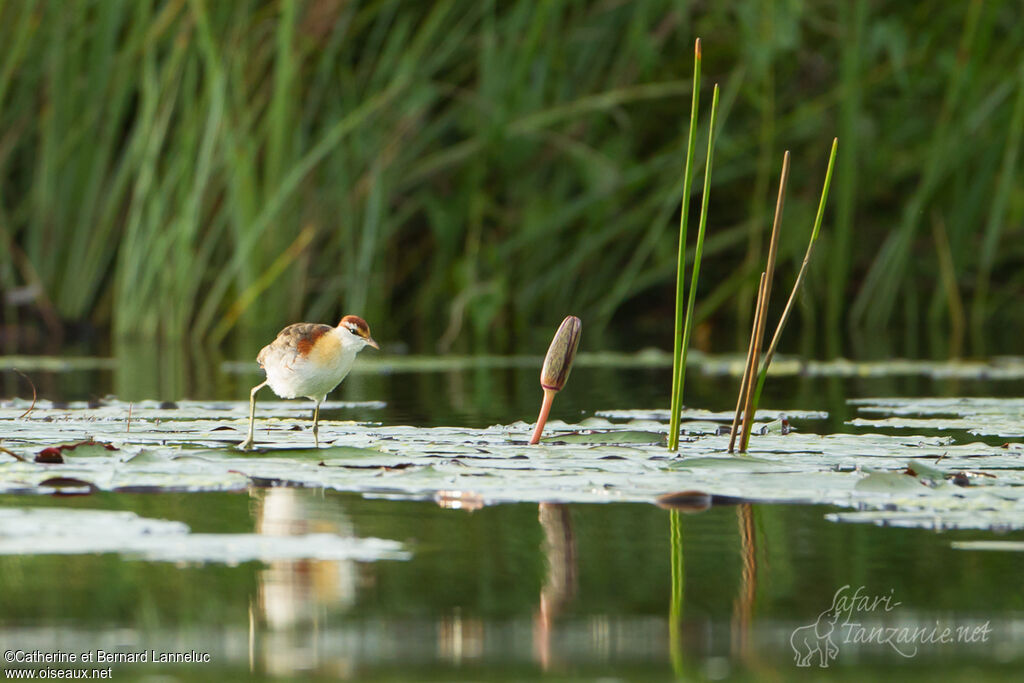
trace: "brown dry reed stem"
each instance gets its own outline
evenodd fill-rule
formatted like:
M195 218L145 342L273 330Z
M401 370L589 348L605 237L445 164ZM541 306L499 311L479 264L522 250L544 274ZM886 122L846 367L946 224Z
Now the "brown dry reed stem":
M755 318L754 335L751 341L751 347L743 407L743 415L740 445L740 452L745 454L753 419L753 398L754 374L757 368L765 326L769 295L768 290L769 274L765 270L762 274L762 282L755 311Z
M805 255L793 287L759 371L759 376L755 394L754 407L758 405L769 368L777 349L780 338L793 308L807 271L814 247L818 237L830 188L833 170L837 152L838 138L834 138L830 153L825 179L812 233Z
M24 413L20 415L18 419L24 419L30 414L36 405L37 397L37 393L36 388L30 378L22 372L16 368L12 370L22 377L28 383L32 390L32 401L28 409Z
M740 451L746 453L755 408L753 374L758 369L765 328L767 323L767 313L777 255L777 251L790 165L790 154L788 149L784 154L774 218L765 273L763 302L759 302L757 313L756 337L753 343L754 352L751 361L751 373L745 388L743 431Z
M785 194L788 183L790 164L790 153L787 149L784 154L774 218L766 267L765 271L767 275L766 282L766 298L770 297L776 260L781 221L785 202ZM766 315L767 305L762 313Z
M736 432L742 408L743 412L744 438L741 442L741 453L746 450L746 440L751 412L753 393L753 371L757 368L767 314L768 304L776 261L781 222L784 206L790 166L790 154L788 149L784 154L766 268L762 276L762 283L759 289L751 340L748 349L747 365L745 367L731 433L729 452L733 452L735 444Z
M7 454L21 462L29 462L27 459L10 450L0 446L0 452Z
M735 442L739 433L738 429L748 385L751 381L752 356L754 351L754 345L759 317L757 313L761 304L761 295L763 291L766 275L762 273L759 283L758 294L749 345L736 406L734 418L730 432L730 440L728 448L729 453L734 452Z

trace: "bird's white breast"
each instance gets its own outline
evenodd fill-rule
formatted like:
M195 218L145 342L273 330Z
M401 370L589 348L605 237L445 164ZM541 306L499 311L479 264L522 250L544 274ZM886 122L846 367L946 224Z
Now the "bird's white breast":
M296 356L267 368L267 378L269 386L279 396L283 398L306 397L316 401L321 400L344 380L354 363L358 348L347 340L344 332L334 329L320 337L306 356Z

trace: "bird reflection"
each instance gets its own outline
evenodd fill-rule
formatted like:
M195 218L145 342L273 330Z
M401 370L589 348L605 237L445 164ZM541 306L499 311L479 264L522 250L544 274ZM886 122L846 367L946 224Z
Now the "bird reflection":
M479 617L465 617L457 607L453 614L440 618L438 625L438 638L437 649L439 657L457 666L462 665L465 660L480 659L484 653L484 623Z
M552 665L551 634L553 622L575 595L577 586L577 566L576 547L569 507L563 504L540 503L538 518L544 533L542 549L547 561L548 570L545 582L541 590L538 609L534 621L534 649L542 670L549 671Z
M437 653L439 658L459 666L466 660L478 659L484 655L485 630L484 623L480 618L464 616L460 608L456 607L452 614L440 617L437 624ZM484 497L471 491L453 490L441 490L435 493L435 502L441 509L460 510L471 513L484 507Z
M359 580L358 565L352 560L302 560L272 560L258 575L258 592L250 622L250 665L260 663L268 674L287 675L297 671L329 669L340 676L352 674L353 662L338 660L338 652L319 653L320 634L328 613L347 610L354 604ZM257 533L272 536L289 536L316 533L332 533L344 537L355 537L355 528L338 503L313 496L310 492L289 488L268 488L252 490Z
M435 495L435 501L439 507L447 509L462 510L470 512L484 508L484 501L483 497L470 491L452 490L440 490Z

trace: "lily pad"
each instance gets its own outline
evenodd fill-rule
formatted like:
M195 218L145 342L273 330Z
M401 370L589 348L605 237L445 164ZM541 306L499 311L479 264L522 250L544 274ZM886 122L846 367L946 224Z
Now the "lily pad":
M927 490L917 478L902 473L886 472L872 472L856 483L855 490L863 492L901 494L899 493L925 493Z
M665 424L649 415L624 416L625 424L603 416L586 417L582 423L551 422L555 433L539 446L527 446L531 425L521 422L478 429L369 424L323 419L319 427L323 448L314 449L307 407L285 404L292 412L258 420L254 453L236 449L247 428L247 402L177 403L175 408L153 401L134 404L130 433L126 428L127 405L107 399L97 408L76 407L53 409L46 417L19 419L13 408L4 418L4 448L27 461L46 445L96 440L111 443L117 451L97 451L59 465L43 465L7 457L0 461L0 492L52 494L59 489L45 484L55 476L84 482L83 491L236 491L265 486L315 487L402 499L472 501L473 506L509 502L655 502L665 493L700 490L716 501L740 500L823 504L855 510L836 520L947 528L1014 528L1024 523L1024 468L1021 449L974 442L955 432L940 436L900 432L815 434L771 430L771 423L759 422L746 456L727 454L729 436L720 433L724 420L702 419L690 421L708 432L688 434L676 454L664 448ZM999 418L997 405L981 403L968 408Z
M627 430L599 432L586 433L582 432L576 432L565 434L558 434L546 437L541 442L549 444L582 444L595 445L618 444L659 444L666 441L666 435L661 433Z
M246 451L237 449L228 453L221 451L204 451L205 456L219 459L224 457L244 459L263 458L270 457L309 461L326 461L343 458L380 455L381 450L351 446L330 446L319 448L281 448Z
M851 426L896 429L963 431L973 435L985 435L1007 437L1024 437L1024 399L1014 398L887 398L850 400L850 404L856 406L859 412L879 416L868 418L856 418L848 422Z
M713 457L692 457L681 459L669 465L673 470L694 469L735 470L747 472L754 472L786 469L785 465L781 465L765 459L748 456L737 456L724 455Z
M399 542L374 538L353 538L324 533L287 536L255 534L194 534L181 522L143 518L131 512L98 510L65 510L58 508L0 508L0 555L115 553L131 558L152 561L237 564L242 562L310 559L371 561L387 559L395 560L408 559L411 555Z
M622 420L648 419L668 423L671 415L670 410L664 409L620 409L616 410L602 410L595 413L599 417ZM827 411L807 410L778 410L758 409L755 415L755 421L765 421L770 422L782 419L821 420L827 419L829 415ZM699 420L731 423L734 417L734 411L712 411L697 409L683 409L680 414L683 420Z

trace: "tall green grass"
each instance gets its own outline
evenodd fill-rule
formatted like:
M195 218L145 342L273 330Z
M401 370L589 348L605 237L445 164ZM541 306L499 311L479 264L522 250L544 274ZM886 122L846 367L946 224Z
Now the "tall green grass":
M924 13L908 2L875 13L870 3L714 3L688 8L667 0L624 3L442 0L434 3L265 0L115 0L66 3L23 1L0 4L0 320L8 331L38 320L85 321L121 339L224 340L228 350L247 353L287 322L360 312L383 339L402 339L418 350L516 350L543 339L544 321L577 311L596 337L631 348L663 340L672 316L671 283L678 268L674 217L685 189L677 168L689 145L676 120L691 95L690 56L695 34L717 47L702 68L722 85L709 235L700 272L707 289L693 315L715 333L745 326L750 307L734 308L735 296L755 286L775 158L788 148L801 169L839 125L845 150L837 176L836 232L818 246L821 265L808 271L808 290L825 293L808 311L827 306L828 316L802 316L807 335L817 320L842 340L844 326L942 325L958 314L946 293L954 284L974 326L1024 322L1024 311L1011 304L1024 279L1018 272L1024 200L1018 146L1024 30L1012 1L939 4ZM797 223L812 220L817 196L803 190L790 196L786 214ZM932 232L919 227L933 216L943 220L950 256L941 269ZM779 265L800 261L803 240L781 239ZM812 186L797 170L793 186Z

